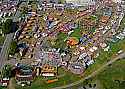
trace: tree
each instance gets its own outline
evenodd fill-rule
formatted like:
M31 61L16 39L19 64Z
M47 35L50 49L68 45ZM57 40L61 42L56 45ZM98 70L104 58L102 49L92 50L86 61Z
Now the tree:
M12 66L8 64L7 64L3 67L2 72L2 76L3 78L7 77L7 78L11 77L11 74Z
M12 21L13 23L12 19L8 19L4 22L6 23L3 23L2 28L2 32L5 34L7 34L11 32L12 30Z
M0 21L0 28L2 30L2 22ZM1 20L1 19L0 19Z
M57 36L57 38L55 42L55 48L59 48L64 49L66 46L66 42L63 41L67 38L67 35L64 33L59 33Z
M124 89L125 87L125 81L122 81L119 85L119 89Z
M14 55L16 51L17 47L17 42L16 41L12 41L11 46L10 44L9 54Z

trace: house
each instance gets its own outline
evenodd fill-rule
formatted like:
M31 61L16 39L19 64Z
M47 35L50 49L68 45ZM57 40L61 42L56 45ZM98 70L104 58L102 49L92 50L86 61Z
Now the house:
M82 11L84 12L80 12L77 16L76 14L76 18L81 17L88 14L86 13L88 12Z
M27 43L22 43L18 44L18 46L19 52L21 56L25 55L26 52L28 47L26 44Z
M4 78L0 81L3 87L7 87L9 83L10 78L9 80L9 78Z
M94 52L98 49L98 48L94 46L90 48L89 51L93 53Z
M77 74L82 74L85 70L85 65L84 67L85 63L81 64L83 63L77 62L72 62L74 63L70 63L68 67L68 68L72 73Z
M33 80L36 74L36 73L33 69L33 68L27 65L23 64L17 64L16 67L16 73L15 77L17 84L21 85L22 84L30 84Z
M109 19L109 16L102 16L100 20L101 23L107 23Z
M74 37L70 37L67 41L67 43L69 46L73 46L78 44L79 42L79 40L78 39Z
M48 8L48 9L53 7L53 4L49 3L45 5L44 8Z
M35 53L35 57L36 61L40 61L42 64L43 65L47 64L52 66L56 66L54 67L58 66L57 67L61 65L60 64L62 61L62 57L61 59L60 53L53 51L55 52L49 51L50 52L43 51L39 51Z
M88 20L84 20L84 26L87 28L94 27L96 25L96 21Z
M57 67L51 66L47 64L45 64L45 65L41 67L41 75L45 77L50 77L51 76L52 77L57 75Z
M88 39L88 35L84 34L80 39L80 42L83 44L85 44Z
M64 10L64 5L62 4L54 4L54 7L58 10Z
M110 8L106 8L104 9L105 11L104 10L103 15L107 16L111 16L112 14L112 9Z
M82 53L79 57L78 61L82 61L81 62L86 64L83 66L87 66L85 67L89 66L89 65L94 63L94 61L93 61L91 56L88 55L88 53ZM93 47L93 50L97 50L97 48L95 47Z

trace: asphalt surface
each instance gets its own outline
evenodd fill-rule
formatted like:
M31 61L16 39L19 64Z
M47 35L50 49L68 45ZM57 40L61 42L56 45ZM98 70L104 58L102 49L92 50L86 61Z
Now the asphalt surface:
M8 56L8 50L12 41L12 40L14 36L14 32L13 33L7 34L6 38L3 45L0 56L0 68L1 70L4 65L6 60L7 60ZM13 22L16 22L18 18L17 17L19 16L19 12L18 11L13 15L12 20L13 18ZM13 32L15 29L16 25L17 24L13 23L13 28L12 26Z
M0 70L2 68L8 56L8 50L11 42L14 35L14 33L11 33L7 35L2 48L0 56Z
M54 88L50 88L53 89L61 89L70 88L71 87L79 84L86 80L91 78L98 74L100 72L109 65L120 59L125 57L125 52L119 55L115 58L111 60L103 65L98 69L91 74L84 78L80 80L75 82L68 85L58 87Z

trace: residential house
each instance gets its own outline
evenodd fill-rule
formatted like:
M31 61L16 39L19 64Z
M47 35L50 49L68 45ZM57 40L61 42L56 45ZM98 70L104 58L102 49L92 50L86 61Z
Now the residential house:
M33 69L33 68L27 65L23 64L17 64L16 69L16 73L15 78L17 82L17 84L20 84L18 85L23 84L30 84L33 80L36 74L36 73Z

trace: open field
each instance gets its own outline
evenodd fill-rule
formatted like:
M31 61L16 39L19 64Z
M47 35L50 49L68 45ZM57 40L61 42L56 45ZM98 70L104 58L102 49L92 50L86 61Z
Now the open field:
M111 65L112 66L107 67L107 69L100 73L97 77L98 81L99 80L103 87L102 89L124 89L125 85L125 75L124 77L125 73L125 67L124 63L125 65L125 60L123 59L122 59L118 61Z

